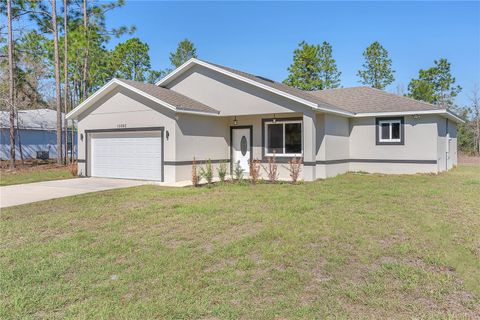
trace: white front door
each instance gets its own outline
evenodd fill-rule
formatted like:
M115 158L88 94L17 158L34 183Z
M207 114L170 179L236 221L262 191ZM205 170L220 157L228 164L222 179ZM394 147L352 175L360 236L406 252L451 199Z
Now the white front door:
M242 169L243 168L245 173L249 173L249 162L251 155L251 128L232 128L232 167L234 171L237 164L238 163Z

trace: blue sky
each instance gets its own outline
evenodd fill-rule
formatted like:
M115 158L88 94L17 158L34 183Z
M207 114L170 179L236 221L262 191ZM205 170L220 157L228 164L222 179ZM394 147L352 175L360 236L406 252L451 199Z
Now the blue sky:
M386 89L395 93L398 84L406 90L410 79L417 76L419 69L431 67L435 59L446 58L452 63L452 72L463 89L457 100L457 104L467 104L467 95L476 81L480 86L480 2L263 2L171 2L126 0L126 6L109 13L107 22L109 26L134 25L138 28L134 35L149 44L152 66L157 69L169 67L168 53L175 49L180 40L187 38L195 43L200 58L280 81L286 78L293 51L301 40L313 43L330 42L333 47L333 53L341 73L342 86L346 87L360 85L356 74L363 62L362 52L372 42L377 40L389 51L393 64L396 81ZM112 46L128 37L112 40Z

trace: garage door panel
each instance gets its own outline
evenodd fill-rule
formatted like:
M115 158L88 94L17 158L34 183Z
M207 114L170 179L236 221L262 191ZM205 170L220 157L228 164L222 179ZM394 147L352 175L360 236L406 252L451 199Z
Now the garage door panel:
M110 133L102 135L93 135L91 139L91 175L99 177L125 178L132 179L161 180L162 176L162 153L163 151L161 133L157 132L146 133L142 132L136 132L134 133L120 133L118 134Z

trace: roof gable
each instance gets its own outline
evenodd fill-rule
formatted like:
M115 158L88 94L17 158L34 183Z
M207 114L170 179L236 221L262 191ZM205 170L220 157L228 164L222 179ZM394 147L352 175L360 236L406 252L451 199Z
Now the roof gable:
M173 111L181 113L190 113L212 115L218 115L218 111L188 97L174 91L153 85L135 81L114 78L73 110L67 114L67 118L70 119L76 118L108 93L117 87L120 86L139 94Z
M297 102L311 108L321 111L335 113L346 116L350 116L354 115L350 112L329 104L315 96L311 95L307 92L286 85L278 82L237 70L208 62L194 58L192 58L186 62L181 66L156 83L156 85L165 87L172 81L195 65L199 65L249 84L260 88L286 98Z

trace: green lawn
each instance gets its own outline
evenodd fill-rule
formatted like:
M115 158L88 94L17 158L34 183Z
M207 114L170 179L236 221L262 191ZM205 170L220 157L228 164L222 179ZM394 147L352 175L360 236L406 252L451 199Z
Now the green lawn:
M54 167L52 168L37 170L21 170L14 172L0 171L0 186L4 186L18 184L37 182L44 181L64 179L74 178L66 167Z
M0 230L0 318L84 318L145 319L150 318L191 319L306 319L330 317L347 318L480 318L480 166L463 166L442 175L389 176L361 174L347 174L335 178L299 185L232 185L198 188L169 189L151 185L65 198L2 210Z

